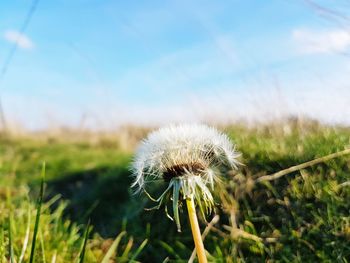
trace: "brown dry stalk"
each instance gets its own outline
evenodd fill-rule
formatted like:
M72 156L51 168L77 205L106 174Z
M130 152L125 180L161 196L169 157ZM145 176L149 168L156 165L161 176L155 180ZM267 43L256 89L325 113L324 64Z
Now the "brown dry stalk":
M237 240L241 238L246 239L252 240L256 242L262 242L263 240L263 239L253 234L247 232L239 228L232 227L230 226L224 225L223 227L227 230L231 232L231 236L233 240Z
M350 154L350 148L344 150L315 159L298 165L293 166L275 173L270 175L267 175L259 177L259 178L255 180L260 183L262 182L274 180L279 178L290 173L300 170L313 165L328 161L329 160L345 155Z

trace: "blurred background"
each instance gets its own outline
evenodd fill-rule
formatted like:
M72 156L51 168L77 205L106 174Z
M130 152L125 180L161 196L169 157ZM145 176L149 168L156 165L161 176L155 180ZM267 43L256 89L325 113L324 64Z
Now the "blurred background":
M108 130L127 124L155 125L164 123L202 121L218 123L229 123L237 121L252 123L290 116L303 116L329 123L350 124L350 89L348 79L350 68L349 2L345 0L247 1L141 1L133 2L81 0L72 1L68 0L45 1L35 0L5 0L0 5L0 89L2 108L2 125L15 130L36 130L63 127Z

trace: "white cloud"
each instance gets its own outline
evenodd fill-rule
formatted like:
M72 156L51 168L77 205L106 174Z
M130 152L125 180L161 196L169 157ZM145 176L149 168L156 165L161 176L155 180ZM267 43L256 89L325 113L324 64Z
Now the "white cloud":
M8 30L4 33L4 37L8 42L13 43L17 43L18 47L24 49L30 49L34 48L34 44L31 39L27 36L17 31L13 30Z
M339 29L322 31L317 31L306 29L297 29L292 32L292 36L293 40L297 42L300 52L309 54L318 53L344 52L346 52L350 47L350 32L343 30Z

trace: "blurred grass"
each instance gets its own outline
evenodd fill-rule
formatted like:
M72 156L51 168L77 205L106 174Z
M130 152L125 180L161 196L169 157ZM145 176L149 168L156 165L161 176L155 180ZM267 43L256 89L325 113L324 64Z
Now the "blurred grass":
M78 262L79 256L82 250L82 245L85 241L83 231L84 226L63 218L62 214L67 205L67 202L61 202L54 210L51 206L54 199L42 204L41 210L40 219L36 225L35 219L36 215L36 209L34 202L30 202L28 196L28 189L24 187L20 187L0 200L0 262L10 262L11 254L7 250L11 249L13 259L11 262L30 262L32 255L36 257L33 262ZM132 237L124 237L117 251L117 247L112 251L108 251L113 239L103 239L97 232L92 237L86 240L85 260L82 262L101 262L107 253L112 262L130 262L140 253L138 247L134 245ZM117 236L120 240L126 234L124 233ZM38 232L34 232L37 225ZM36 247L33 247L35 243L36 236Z
M218 262L350 262L350 187L343 183L350 181L350 156L345 156L285 176L277 180L260 184L254 180L260 176L273 173L293 165L342 150L350 145L350 129L343 127L330 127L308 120L291 119L287 121L252 127L238 125L222 127L234 141L242 155L240 161L244 164L239 171L229 171L216 191L217 212L221 219L210 230L205 242L211 260ZM62 255L76 255L79 251L83 234L81 228L89 217L94 230L87 247L87 259L102 259L102 254L113 245L116 234L128 232L129 239L122 246L120 256L128 251L130 244L142 245L145 239L149 240L139 255L142 262L161 262L166 258L173 262L188 262L193 246L187 219L180 215L184 228L182 233L177 234L175 224L166 218L163 210L147 212L144 208L154 205L143 196L133 195L129 187L132 179L128 168L136 142L145 134L145 129L132 132L138 136L95 136L81 137L77 140L69 140L64 137L24 138L4 137L0 139L0 198L6 200L6 189L11 189L11 207L19 215L14 232L14 253L18 255L25 232L28 213L28 207L32 207L40 185L39 164L45 160L47 164L47 189L46 202L59 195L61 201L56 201L44 210L41 236L45 236L45 252L49 260L55 251L65 251ZM1 201L0 214L1 226L8 226L6 212L10 208ZM8 227L0 227L0 240L5 239L8 243ZM71 252L67 252L62 244L69 241ZM57 235L50 237L50 229L56 229ZM7 251L0 250L0 255L8 255ZM30 194L26 193L29 186Z

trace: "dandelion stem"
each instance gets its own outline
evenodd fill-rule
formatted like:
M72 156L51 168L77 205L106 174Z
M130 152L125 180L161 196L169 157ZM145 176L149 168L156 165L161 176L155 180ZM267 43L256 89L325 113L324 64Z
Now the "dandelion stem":
M193 197L191 197L186 199L187 208L190 221L191 228L194 242L195 244L196 252L198 257L199 263L207 263L207 259L205 253L204 245L202 240L199 226L194 203Z

